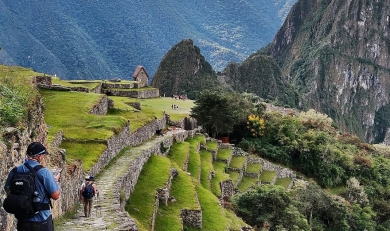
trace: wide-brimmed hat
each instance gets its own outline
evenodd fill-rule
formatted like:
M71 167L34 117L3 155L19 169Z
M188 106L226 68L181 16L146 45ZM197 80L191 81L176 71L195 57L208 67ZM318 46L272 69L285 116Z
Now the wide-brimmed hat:
M49 153L45 147L39 142L33 142L28 146L27 151L27 155L33 157L33 156L37 156L43 154L49 154Z
M87 181L94 181L94 177L92 176L88 176L90 177L86 178Z

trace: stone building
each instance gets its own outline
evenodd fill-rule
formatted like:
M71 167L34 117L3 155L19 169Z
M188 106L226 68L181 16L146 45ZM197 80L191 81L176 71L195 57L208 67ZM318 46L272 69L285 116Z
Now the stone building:
M149 77L144 67L139 65L140 66L137 66L134 73L133 74L134 81L136 81L141 82L144 86L148 86L148 81Z

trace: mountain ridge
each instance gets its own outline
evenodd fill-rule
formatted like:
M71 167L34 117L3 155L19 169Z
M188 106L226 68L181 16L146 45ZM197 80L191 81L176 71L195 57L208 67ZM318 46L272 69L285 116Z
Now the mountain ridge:
M210 2L204 1L188 2L168 1L163 3L136 1L111 2L105 0L80 2L73 0L65 2L57 0L43 3L36 0L30 1L22 0L17 2L5 0L0 2L0 13L3 19L0 23L0 45L3 49L0 53L0 62L7 65L16 65L31 68L37 71L57 75L64 79L103 79L116 78L129 79L136 66L143 65L148 71L153 76L162 57L173 45L186 38L192 39L203 51L205 56L210 62L215 70L222 69L229 61L241 61L248 55L271 41L275 33L281 24L294 1L290 0L260 1L248 1L237 3Z

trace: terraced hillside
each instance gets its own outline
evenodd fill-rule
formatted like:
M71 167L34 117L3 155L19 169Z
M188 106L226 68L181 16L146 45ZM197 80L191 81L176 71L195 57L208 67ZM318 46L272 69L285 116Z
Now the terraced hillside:
M97 181L101 194L96 199L92 218L84 218L81 206L71 220L67 220L55 228L61 230L132 230L129 223L125 222L129 214L135 221L139 230L208 230L213 231L222 230L240 230L244 227L249 227L229 209L223 206L226 198L233 195L233 191L227 193L228 197L222 198L225 188L224 183L230 182L241 192L256 184L275 184L284 185L286 189L290 187L295 176L293 172L270 163L260 158L249 155L239 149L208 140L204 136L199 134L182 142L177 142L172 145L166 155L156 155L151 153L140 174L137 184L126 205L126 212L121 212L115 200L114 191L115 183L144 150L159 144L168 137L184 131L175 130L144 143L138 147L127 148L116 158L112 161L106 169L99 174Z

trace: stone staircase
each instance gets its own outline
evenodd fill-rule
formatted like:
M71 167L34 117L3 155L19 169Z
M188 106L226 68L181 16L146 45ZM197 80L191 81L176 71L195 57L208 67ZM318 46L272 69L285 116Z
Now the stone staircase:
M182 130L168 131L164 136L158 136L153 139L143 143L142 145L126 150L111 162L96 178L96 184L100 192L98 197L95 197L93 209L90 217L88 218L84 217L83 207L81 203L78 207L77 213L73 217L73 218L56 225L55 229L60 231L93 230L138 230L138 229L134 221L123 208L120 200L124 200L123 199L117 189L117 183L123 181L123 176L130 171L135 170L131 168L133 163L139 161L140 154L148 153L149 157L153 154L149 149L153 150L157 146L176 135L180 136L187 131Z

